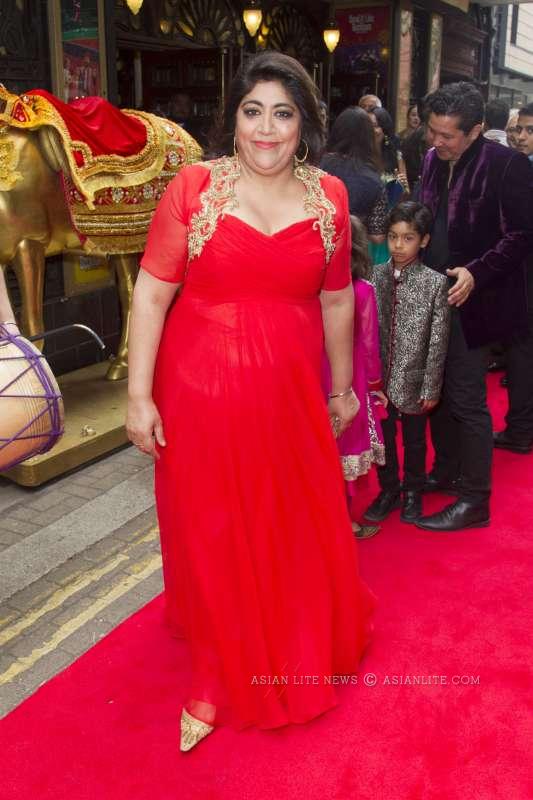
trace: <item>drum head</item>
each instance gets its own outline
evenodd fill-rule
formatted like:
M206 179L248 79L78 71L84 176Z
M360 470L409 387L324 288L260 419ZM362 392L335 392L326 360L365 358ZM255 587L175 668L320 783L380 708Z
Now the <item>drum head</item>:
M22 336L10 334L7 328L0 325L0 472L5 470L35 455L46 451L53 447L64 431L64 412L62 396L54 376L44 357L36 347Z

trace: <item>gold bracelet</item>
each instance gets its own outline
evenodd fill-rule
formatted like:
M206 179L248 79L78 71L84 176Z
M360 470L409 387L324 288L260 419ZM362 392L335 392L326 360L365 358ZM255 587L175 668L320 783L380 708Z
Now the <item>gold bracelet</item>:
M337 398L345 396L351 393L353 393L353 389L351 386L350 388L342 392L328 395L329 399Z

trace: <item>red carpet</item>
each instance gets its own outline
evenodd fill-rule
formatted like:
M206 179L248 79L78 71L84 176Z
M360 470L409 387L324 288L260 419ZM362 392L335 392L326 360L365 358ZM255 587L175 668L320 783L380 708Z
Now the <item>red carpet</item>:
M187 656L184 644L169 639L161 623L161 599L154 600L2 721L0 797L5 800L295 800L524 800L533 796L533 786L527 778L533 734L527 699L531 653L526 643L531 631L530 593L533 457L496 452L491 528L446 535L431 535L399 522L397 511L377 537L360 545L362 573L379 598L374 641L363 663L358 685L340 689L340 706L311 724L267 733L251 730L240 733L221 728L195 751L183 756L177 751L178 714L187 672ZM491 377L491 401L497 429L501 429L506 394ZM427 685L392 685L385 676L421 676ZM454 685L454 676L474 676L475 685ZM365 686L362 679L371 672L378 678L375 687ZM438 507L444 498L426 499L426 510Z

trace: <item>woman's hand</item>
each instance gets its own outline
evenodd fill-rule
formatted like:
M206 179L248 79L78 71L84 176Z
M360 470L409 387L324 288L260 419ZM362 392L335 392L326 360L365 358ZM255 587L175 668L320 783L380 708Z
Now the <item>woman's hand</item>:
M161 418L155 404L151 398L143 398L141 399L129 399L127 412L126 429L129 440L142 452L157 460L159 456L156 449L156 443L163 448L166 444Z
M385 409L387 408L389 400L384 393L380 390L371 391L371 395L376 398L376 401Z
M332 424L334 435L338 438L348 428L359 411L360 404L356 394L352 391L341 397L330 398L328 404L328 410Z

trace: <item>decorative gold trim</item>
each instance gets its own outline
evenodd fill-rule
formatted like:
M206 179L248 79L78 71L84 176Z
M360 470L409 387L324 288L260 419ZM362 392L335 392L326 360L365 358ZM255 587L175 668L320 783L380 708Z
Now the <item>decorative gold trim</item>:
M9 191L23 177L21 173L17 171L18 161L18 154L16 149L14 143L7 138L1 135L5 128L0 131L0 191Z
M240 175L240 163L237 156L230 157L228 156L204 164L210 171L210 181L208 189L200 194L200 210L191 216L188 238L188 254L189 260L200 256L206 242L210 240L214 233L220 216L225 212L229 212L237 206L237 201L234 188L236 182Z
M240 163L238 155L225 157L203 164L211 173L209 186L200 196L200 210L191 216L188 238L188 253L190 261L200 255L206 242L210 240L216 229L219 218L234 209L238 204L235 194L235 184L240 176ZM311 219L316 218L313 223L313 228L320 231L325 253L326 262L328 264L335 250L336 231L334 222L336 209L332 201L327 198L320 179L327 173L317 168L307 165L297 165L294 170L295 177L302 181L305 187L304 207Z
M313 224L313 229L319 229L321 236L326 256L326 264L329 262L335 250L336 231L334 222L336 210L334 203L326 195L322 186L320 178L326 174L323 170L307 165L298 165L294 170L294 175L304 183L306 190L306 196L304 200L304 209L318 219Z

